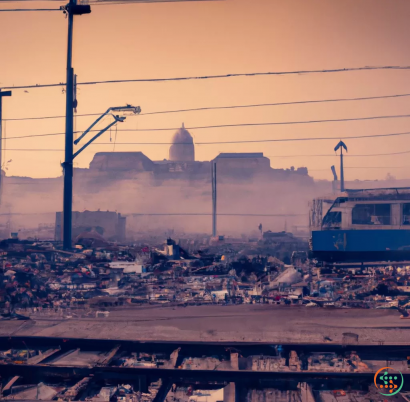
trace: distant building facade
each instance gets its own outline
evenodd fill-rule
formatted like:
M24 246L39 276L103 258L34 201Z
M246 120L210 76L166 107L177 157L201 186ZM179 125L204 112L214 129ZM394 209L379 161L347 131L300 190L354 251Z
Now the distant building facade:
M140 172L153 171L156 165L146 156L141 152L100 152L95 154L93 159L90 164L90 169L100 171L120 172L126 170Z
M169 158L161 161L153 161L141 152L100 152L95 154L88 169L78 169L79 173L95 175L105 172L117 177L138 174L161 180L174 179L202 180L210 180L211 162L217 162L218 177L226 176L231 179L246 180L258 175L274 180L309 177L307 168L273 169L270 165L270 160L260 152L248 153L221 153L212 161L195 161L195 148L192 136L183 125L177 130L173 137L169 152Z
M107 240L113 241L124 242L126 238L126 218L119 213L107 211L86 211L82 212L72 212L72 237L74 241L81 233L94 231L98 233ZM63 225L62 212L56 212L55 235L55 241L62 241L63 235Z

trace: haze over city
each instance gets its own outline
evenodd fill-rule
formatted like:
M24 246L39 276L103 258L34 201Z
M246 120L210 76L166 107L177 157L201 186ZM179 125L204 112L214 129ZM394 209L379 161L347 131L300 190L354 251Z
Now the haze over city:
M210 2L104 5L94 6L91 14L76 18L74 30L73 63L78 82L108 80L179 77L242 73L319 70L371 66L408 66L410 62L405 41L410 29L407 22L410 6L406 1L305 1L233 0ZM184 81L89 85L78 87L78 114L101 113L109 107L128 103L141 106L142 114L118 125L118 129L172 128L168 131L128 132L107 133L77 158L75 167L87 167L95 152L112 150L121 151L142 151L153 160L166 159L169 145L148 145L128 143L169 143L174 131L184 122L197 142L322 137L333 137L334 141L279 142L196 145L196 160L211 160L221 152L264 152L274 168L307 166L313 178L332 180L330 165L338 163L337 158L311 156L319 154L331 155L338 140L350 136L407 132L408 117L359 121L204 129L196 130L189 127L245 123L288 122L407 114L408 97L359 101L321 103L147 115L143 113L193 108L379 96L409 93L406 86L408 70L377 70L349 72L247 77ZM64 119L6 121L15 118L65 115L65 98L60 87L41 89L13 90L13 96L3 101L3 117L5 121L5 160L10 160L7 175L38 177L56 177L61 175L60 163L63 159L64 135L10 140L12 137L64 132ZM66 20L61 12L25 13L2 13L0 87L65 82ZM349 151L346 161L346 179L383 179L389 173L397 178L407 178L406 155L356 157L352 155L391 153L407 150L408 136L347 140ZM96 117L76 117L76 131L84 130ZM50 2L29 2L31 8L50 8ZM2 2L3 8L16 8L16 3ZM43 150L38 152L15 150L26 148ZM51 3L56 8L64 2Z
M410 402L410 199L408 106L410 101L409 1L399 0L69 0L0 0L0 399L20 401L155 402Z

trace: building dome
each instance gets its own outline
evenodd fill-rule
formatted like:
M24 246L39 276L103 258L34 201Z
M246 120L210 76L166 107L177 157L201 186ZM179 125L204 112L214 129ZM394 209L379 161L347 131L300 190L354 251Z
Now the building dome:
M189 132L185 128L183 123L182 126L174 135L172 139L172 144L169 151L169 161L195 161L195 153L193 139Z

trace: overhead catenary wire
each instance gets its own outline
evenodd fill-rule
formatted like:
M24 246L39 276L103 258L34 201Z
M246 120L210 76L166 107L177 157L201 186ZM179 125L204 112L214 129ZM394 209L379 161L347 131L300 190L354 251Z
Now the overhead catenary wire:
M217 1L225 1L223 0L121 0L117 1L113 0L104 1L98 0L87 1L87 4L95 6L104 5L121 5L142 4L176 2L184 2ZM0 0L0 4L3 3L11 3L34 2L48 2L61 3L63 4L67 2L64 0ZM55 10L43 9L36 9L38 10L30 9L15 9L11 10L0 10L0 12L3 11L53 11ZM61 11L59 8L57 11Z
M410 96L410 94L404 93L406 94L398 94L374 96L362 97L342 98L315 100L308 100L284 102L267 103L240 105L216 106L193 108L158 111L141 113L137 116L151 115L193 112L215 110L250 108L293 105L337 102L356 101L361 101L381 99L386 99L408 97ZM57 115L53 116L26 117L3 119L3 121L13 121L36 120L54 119L65 118L65 115ZM84 114L76 114L76 117L81 117L100 116L102 113L88 113ZM135 117L133 114L127 117Z
M45 11L49 12L50 11L62 11L59 9L0 9L0 12L32 12L41 11L41 12Z
M195 145L205 145L228 144L251 143L278 142L286 142L309 141L334 140L337 139L360 139L384 137L410 135L410 132L401 132L397 133L378 134L368 135L341 136L333 137L318 137L296 138L282 138L274 139L252 140L221 141L201 142L195 142ZM173 142L122 142L117 145L191 145L191 142L182 142L174 144ZM47 133L45 134L38 134L18 136L8 137L8 140L13 139L20 139L53 136L61 136L66 134L64 133ZM106 145L110 145L111 143L97 142L93 144ZM90 132L95 132L100 130L90 130ZM75 131L76 135L82 131Z
M65 0L0 0L0 4L3 3L15 3L32 2L37 2L35 3L42 2L46 2L63 3L67 3L67 1Z
M95 6L96 5L117 5L122 4L120 5L129 4L152 4L157 3L178 2L192 2L219 1L224 1L222 0L121 0L117 1L113 0L90 0L92 1L88 1L88 4Z
M122 0L118 1L118 2L114 0L104 1L93 0L89 0L85 2L79 2L83 4L86 3L92 5L116 4L132 4L140 2L151 2L149 3L158 2L166 2L173 1L177 2L184 1L202 1L200 0ZM15 3L34 2L39 3L37 2L42 2L61 3L65 4L68 2L65 0L0 0L0 4L3 3ZM202 0L205 1L213 1L211 0Z
M289 217L304 216L307 214L266 214L260 213L262 214L240 213L218 213L218 216L244 216L267 217ZM211 213L132 213L123 215L130 216L144 216L142 215L151 216L211 216Z
M7 151L16 151L39 152L55 152L64 151L64 149L58 149L40 148L8 148Z
M159 82L182 81L216 79L248 77L296 75L315 74L322 74L348 72L368 71L387 70L410 70L410 66L365 66L361 67L352 67L332 69L310 70L281 71L271 72L234 73L215 75L178 77L164 78L121 79L115 80L88 81L76 83L78 85L118 84L121 83L146 82ZM21 85L13 86L6 86L0 87L0 89L25 89L44 88L65 86L67 83L59 82L61 83L47 84Z
M165 2L178 2L185 1L183 2L196 1L222 1L220 0L147 0L131 0L133 1L129 1L113 2L115 1L107 2L97 2L89 1L88 4L93 5L109 5L126 4L142 3ZM63 11L60 9L44 9L46 8L38 9L24 9L20 8L22 9L0 9L0 12L21 12L44 11ZM42 0L37 0L40 1L44 1Z
M284 138L274 139L252 140L244 140L230 141L200 142L196 142L195 145L203 145L226 144L253 143L257 143L264 142L262 143L271 142L286 142L309 141L325 141L339 139L364 139L368 138L389 137L395 136L410 135L410 132L402 132L398 133L377 134L369 135L362 135L327 137L318 137L296 138Z
M304 154L282 155L266 155L266 157L271 158L284 158L305 157L335 157L339 158L341 156L336 154ZM405 150L407 151L393 152L386 153L368 154L343 154L343 157L365 157L386 156L396 155L409 154L410 150Z
M342 122L368 120L402 118L409 118L410 115L389 115L385 116L376 116L352 118L334 119L315 120L301 121L281 122L253 123L242 123L234 124L216 125L187 127L188 130L223 128L255 126L287 125L302 124L324 123L333 122ZM227 141L213 142L196 142L197 145L216 144L248 143L257 142L268 142L291 141L327 140L334 139L337 137L307 137L309 138L274 139L252 140ZM359 136L343 136L343 139L386 137L393 136L408 135L409 132L381 134ZM135 132L158 131L174 131L180 128L158 128L136 129L120 129L119 132ZM63 135L66 133L46 133L42 134L38 134L18 136L9 137L9 139L16 139L36 137L55 136ZM99 130L90 130L90 132L101 131ZM79 133L82 131L75 131L75 133ZM145 143L151 145L156 143ZM167 143L162 143L163 145Z
M365 166L359 167L361 166L350 167L344 166L344 169L402 169L406 168L406 169L410 168L410 166ZM316 171L330 171L330 169L328 168L326 169L308 169L309 172Z
M290 155L264 155L268 158L284 158L307 157L340 157L336 154L292 154ZM410 154L410 149L405 151L384 153L368 154L344 154L344 157L367 157L386 156L406 154ZM39 152L57 152L64 151L64 149L34 148L8 148L7 151L16 151ZM112 145L112 143L94 143L89 146L96 145ZM115 145L130 145L127 143L118 143Z
M359 121L372 120L384 119L405 118L409 118L410 114L404 114L402 115L396 115L374 116L366 117L348 118L332 119L310 120L297 121L277 122L249 123L220 124L218 125L196 126L186 127L187 130L193 130L210 129L221 128L244 127L271 126L278 125L285 125L308 124L326 123L337 122ZM136 131L140 132L161 131L174 131L179 129L181 127L174 127L172 128L157 128L135 129L121 129L118 131Z
M213 214L209 213L151 213L123 213L122 216L209 216ZM243 213L218 213L218 216L238 216L261 217L289 217L304 216L307 215L302 213L298 214L267 214L259 213L261 214ZM52 212L39 213L35 212L22 213L16 212L18 213L0 213L0 216L9 215L43 215L52 214Z
M65 118L65 115L57 115L55 116L47 116L31 117L15 118L3 119L3 121L18 121L37 120L56 119ZM87 114L76 114L76 117L97 116L101 116L102 113L91 113Z

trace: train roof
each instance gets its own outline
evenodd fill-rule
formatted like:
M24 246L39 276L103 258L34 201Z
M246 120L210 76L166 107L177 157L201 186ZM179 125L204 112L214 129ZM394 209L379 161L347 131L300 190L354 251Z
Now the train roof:
M387 188L365 189L346 189L345 192L340 192L336 194L325 196L318 198L326 202L332 202L338 199L344 199L345 201L352 200L372 200L376 201L389 200L410 200L410 187L399 187L395 188Z

